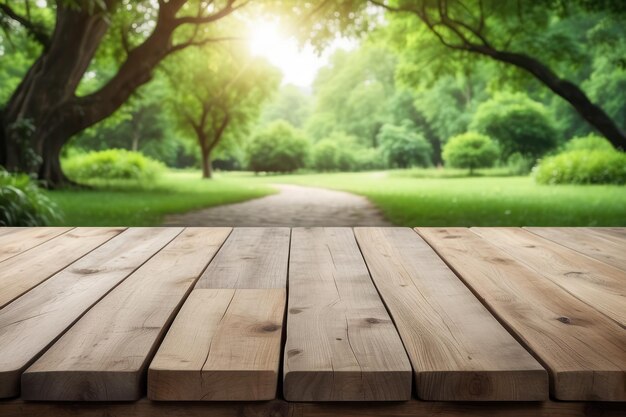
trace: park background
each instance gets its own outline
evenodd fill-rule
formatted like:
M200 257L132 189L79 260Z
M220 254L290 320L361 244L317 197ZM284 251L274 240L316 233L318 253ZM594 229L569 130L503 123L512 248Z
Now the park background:
M177 214L259 198L279 192L272 184L290 184L340 190L366 197L390 224L413 226L626 226L626 5L620 1L468 1L232 1L1 0L0 5L0 166L0 225L162 225Z

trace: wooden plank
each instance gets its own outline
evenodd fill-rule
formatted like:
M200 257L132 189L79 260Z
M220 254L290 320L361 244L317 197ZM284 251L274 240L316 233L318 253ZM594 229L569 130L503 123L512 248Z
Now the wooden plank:
M287 336L284 359L284 397L290 401L396 401L409 399L411 392L411 367L397 332L371 280L366 266L357 246L352 230L348 228L294 228L292 232L289 277L289 303L287 323Z
M130 417L263 417L411 417L484 417L488 416L507 417L588 417L592 416L613 417L623 417L626 413L626 403L599 403L550 401L538 402L504 402L494 403L417 401L373 403L369 402L297 403L280 400L255 402L160 402L144 399L134 402L98 403L80 404L69 402L30 402L17 399L9 401L0 402L0 414L4 417Z
M183 306L150 366L148 373L148 397L153 400L244 401L270 400L276 397L281 347L281 332L286 300L286 289L197 289L193 291Z
M28 228L18 229L12 233L8 233L5 235L0 235L0 262L10 258L22 252L26 251L72 229L68 227L38 227L36 228Z
M0 264L0 309L6 305L40 283L107 241L121 232L125 228L84 228L80 227L65 233L34 248L6 260Z
M537 227L525 227L526 230L551 241L579 252L585 255L620 269L626 272L626 241L620 244L604 237L589 233L585 229L579 228L559 228Z
M584 229L591 233L604 238L609 239L613 241L618 244L624 244L626 241L626 227L590 227Z
M417 228L420 234L464 281L499 320L546 366L550 373L552 395L561 400L622 401L626 399L625 373L626 365L626 338L623 328L613 321L562 289L551 281L516 261L505 252L467 229L461 228Z
M21 375L24 370L50 345L86 311L102 297L178 234L182 229L166 228L132 228L123 232L16 300L0 311L0 398L18 395Z
M23 227L0 227L0 236L4 236L17 232L21 230L25 230L27 228Z
M498 322L425 242L410 228L369 228L355 228L356 237L375 284L392 316L414 369L416 390L419 398L429 400L452 401L539 401L548 399L548 376L545 370Z
M626 272L591 258L583 256L572 250L544 239L524 230L517 228L472 228L471 230L501 249L505 252L537 273L552 281L571 294L614 320L622 326L626 326Z
M225 243L196 284L196 289L207 288L286 288L286 282L289 251L290 229L282 227L265 228L261 227L235 228Z
M150 359L177 311L199 276L230 232L230 228L188 228L130 276L93 307L22 375L22 398L30 400L120 401L139 399L144 393L145 373Z

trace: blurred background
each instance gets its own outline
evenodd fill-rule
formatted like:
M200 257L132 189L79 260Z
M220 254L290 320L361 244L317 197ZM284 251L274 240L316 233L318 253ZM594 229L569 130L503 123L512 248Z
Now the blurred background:
M73 226L223 225L584 226L626 226L626 3L621 1L509 0L502 1L438 0L301 0L171 0L163 3L150 0L0 0L0 226L68 225Z

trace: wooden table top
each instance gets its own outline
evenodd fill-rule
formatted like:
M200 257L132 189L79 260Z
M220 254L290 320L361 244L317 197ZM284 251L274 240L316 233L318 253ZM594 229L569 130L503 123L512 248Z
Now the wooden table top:
M1 228L0 238L0 415L51 415L299 415L483 415L487 412L503 415L623 415L626 411L626 228L176 228Z

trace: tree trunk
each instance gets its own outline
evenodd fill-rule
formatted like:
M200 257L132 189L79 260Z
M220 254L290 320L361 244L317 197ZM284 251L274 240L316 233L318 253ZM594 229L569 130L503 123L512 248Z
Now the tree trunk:
M558 95L571 104L581 117L612 143L615 148L623 151L626 150L626 133L622 132L618 126L600 107L593 103L579 87L570 81L560 78L549 68L541 62L524 54L501 51L485 46L470 46L467 50L491 57L498 61L514 65L528 72Z
M207 154L202 156L202 178L205 179L211 179L212 177L212 166L211 161L210 154Z
M171 49L171 37L177 23L172 17L184 2L176 1L160 6L168 11L162 16L160 12L154 31L143 43L128 52L127 58L113 78L99 90L87 96L76 97L76 89L93 59L95 53L109 27L109 21L104 14L89 14L86 10L62 6L64 2L57 2L56 23L50 44L31 67L3 110L0 131L0 164L12 171L35 173L50 187L57 187L68 183L62 172L59 159L61 148L74 135L109 116L121 106L137 88L150 80L152 71ZM119 0L105 0L111 10Z

